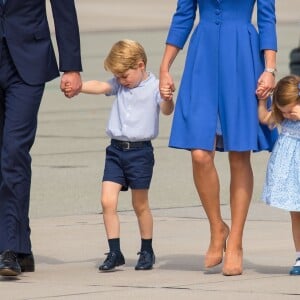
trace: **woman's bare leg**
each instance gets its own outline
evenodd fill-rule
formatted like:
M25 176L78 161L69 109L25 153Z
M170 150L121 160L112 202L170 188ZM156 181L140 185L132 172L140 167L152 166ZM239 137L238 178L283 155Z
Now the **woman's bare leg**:
M194 182L201 201L209 222L211 235L210 244L205 259L205 267L209 268L217 265L222 262L224 249L226 244L226 240L229 233L229 228L224 222L221 215L219 194L220 194L219 178L214 163L214 152L201 150L191 150Z
M228 240L223 269L223 275L240 275L243 270L243 256L242 245L243 233L246 220L251 199L253 191L253 175L250 158L250 152L229 152L229 159L231 175L230 192L231 218L231 229Z

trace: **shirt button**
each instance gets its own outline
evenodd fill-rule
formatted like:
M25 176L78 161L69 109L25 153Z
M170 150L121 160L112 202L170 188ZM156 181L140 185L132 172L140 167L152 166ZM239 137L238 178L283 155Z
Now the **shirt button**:
M220 15L221 11L220 9L216 9L215 12L216 15Z

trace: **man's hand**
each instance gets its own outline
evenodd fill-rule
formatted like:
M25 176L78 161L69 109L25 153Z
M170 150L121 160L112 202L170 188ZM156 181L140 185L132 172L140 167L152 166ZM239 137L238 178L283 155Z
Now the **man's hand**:
M82 85L81 77L79 72L71 71L67 72L64 72L64 73L61 78L61 82L60 87L62 92L64 92L65 96L69 98L71 98L80 93Z

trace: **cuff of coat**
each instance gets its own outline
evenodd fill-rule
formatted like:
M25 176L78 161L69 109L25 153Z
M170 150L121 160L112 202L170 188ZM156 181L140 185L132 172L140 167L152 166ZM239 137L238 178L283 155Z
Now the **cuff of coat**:
M170 31L167 37L166 42L168 44L174 45L175 46L181 49L183 48L186 42L188 36L182 35L184 34L179 34L175 32Z
M270 29L271 30L260 31L260 50L264 50L267 49L277 51L277 42L276 33L275 29L274 31ZM274 32L274 34L271 34L271 32Z

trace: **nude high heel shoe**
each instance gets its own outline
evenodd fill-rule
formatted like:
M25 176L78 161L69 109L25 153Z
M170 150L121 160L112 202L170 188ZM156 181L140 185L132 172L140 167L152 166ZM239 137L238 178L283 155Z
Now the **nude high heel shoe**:
M213 249L212 243L210 243L210 245L205 257L205 263L204 261L205 268L210 268L214 267L218 265L222 262L223 258L223 252L225 252L226 248L226 243L229 233L229 228L227 224L225 222L224 224L224 228L222 242L220 245L219 249Z
M237 251L227 251L225 254L224 265L222 271L224 276L232 276L241 275L243 271L243 250L241 249Z

